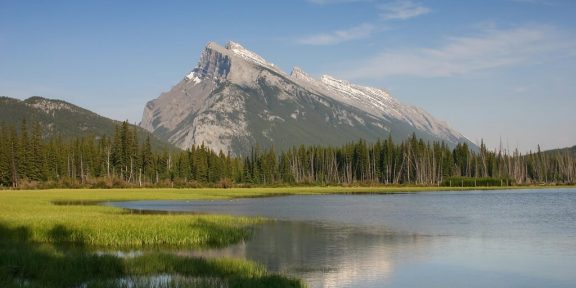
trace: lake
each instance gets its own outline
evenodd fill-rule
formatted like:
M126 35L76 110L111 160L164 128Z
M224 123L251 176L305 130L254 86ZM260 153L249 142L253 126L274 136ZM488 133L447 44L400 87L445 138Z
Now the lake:
M542 190L468 191L464 192L432 192L378 195L350 195L292 196L214 201L147 201L113 202L108 205L132 209L163 211L189 211L205 213L263 216L276 220L254 227L250 240L224 248L198 251L181 251L177 254L208 257L234 257L252 260L265 266L271 271L292 275L303 279L311 287L576 287L576 189L546 189Z

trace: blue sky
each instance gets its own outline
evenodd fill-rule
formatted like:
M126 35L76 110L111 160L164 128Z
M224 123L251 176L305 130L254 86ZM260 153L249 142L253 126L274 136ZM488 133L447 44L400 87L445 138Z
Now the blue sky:
M288 72L296 65L313 75L328 74L360 84L384 88L401 101L424 108L438 118L447 122L473 141L483 139L492 149L502 145L511 149L534 150L539 143L545 149L576 145L576 0L391 0L213 1L118 1L0 0L0 95L23 99L35 95L66 100L112 118L139 123L144 105L175 84L195 66L202 50L209 40L224 44L229 40L237 41Z

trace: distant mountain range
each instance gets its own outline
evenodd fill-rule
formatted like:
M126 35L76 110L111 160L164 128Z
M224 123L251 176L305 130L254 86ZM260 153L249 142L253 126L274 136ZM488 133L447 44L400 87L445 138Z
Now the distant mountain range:
M11 125L19 128L24 118L29 124L38 122L42 127L43 137L48 138L56 136L68 139L89 135L100 137L104 135L113 136L115 132L115 127L122 122L104 117L88 110L61 100L54 100L36 96L23 100L0 96L0 125L4 124ZM132 125L136 130L140 139L143 140L147 135L151 135L151 144L154 149L175 149L173 145L159 139L140 127Z
M395 99L386 90L358 85L326 75L316 80L298 68L287 74L255 53L231 41L224 47L211 42L205 48L196 67L171 89L146 104L140 125L158 137L184 149L203 143L217 151L221 150L237 155L246 155L253 146L258 145L263 148L272 147L281 150L297 145L339 145L360 139L373 141L391 136L396 141L401 141L413 135L431 141L443 141L452 147L459 143L466 143L472 147L477 147L461 134L420 108L404 104Z

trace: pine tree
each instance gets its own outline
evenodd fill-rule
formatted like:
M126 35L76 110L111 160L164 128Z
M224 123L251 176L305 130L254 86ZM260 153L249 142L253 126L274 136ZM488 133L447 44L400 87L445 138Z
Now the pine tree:
M19 167L19 160L22 154L20 144L16 130L13 126L9 130L9 142L8 147L9 145L9 158L11 185L15 188L19 186L20 176L19 171L21 171Z
M28 125L26 119L23 119L21 124L20 133L20 140L17 146L17 161L16 159L18 170L18 174L22 178L28 179L30 174L30 169L29 165L31 157L31 151L29 141L28 129Z
M138 174L143 174L145 179L149 180L153 177L152 172L152 161L153 155L150 142L150 135L147 135L147 136L140 150L141 151L140 156L140 173Z
M28 177L32 180L41 181L46 180L46 172L44 162L44 151L40 124L36 122L33 126L31 137L29 144L29 153L28 166L29 172Z
M0 187L11 186L10 160L11 142L9 129L5 125L1 124L0 127L0 135L3 135L0 138Z

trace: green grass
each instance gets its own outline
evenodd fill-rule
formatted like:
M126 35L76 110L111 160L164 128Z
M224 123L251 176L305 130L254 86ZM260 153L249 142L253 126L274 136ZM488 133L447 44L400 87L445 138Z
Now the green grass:
M11 237L2 241L0 245L0 287L78 287L84 285L88 287L127 287L129 282L134 287L303 287L302 283L297 280L269 273L261 266L248 261L229 259L209 259L184 257L164 252L148 252L140 256L123 258L112 255L91 253L87 247L80 246L70 247L32 243L27 240L25 228L9 229L2 228L2 235Z
M53 200L62 201L68 199L97 200L116 199L139 199L140 193L128 191L99 191L71 190L65 191L51 190L49 191L26 191L0 192L0 224L8 228L24 227L30 230L30 241L42 243L80 242L86 245L113 247L129 246L134 247L165 245L194 248L221 246L236 242L248 236L245 228L249 225L262 221L263 219L214 215L147 215L127 214L121 209L96 205L89 206L83 205L64 206L51 204ZM141 195L143 199L151 199L144 194L153 195L146 192Z
M101 190L95 189L61 190L0 190L0 287L75 287L85 283L89 287L122 287L129 281L135 287L145 287L158 284L158 276L170 275L162 279L161 287L299 287L303 285L300 281L269 273L262 267L245 260L215 259L210 260L173 255L170 248L189 249L225 246L249 237L249 227L267 220L259 218L218 215L168 214L155 215L131 214L120 208L95 205L103 201L140 200L213 200L234 198L305 194L418 192L444 190L462 190L462 188L434 187L281 187L275 188L203 189L121 189ZM127 249L145 251L143 255L127 258L103 254L95 254L94 251L115 251Z
M297 287L304 286L300 281L269 273L262 267L248 261L223 259L210 260L172 255L169 248L190 249L225 246L249 237L249 226L264 221L264 219L221 215L152 215L128 214L124 209L95 205L56 205L52 202L75 204L82 204L107 200L166 199L221 199L227 197L225 191L147 189L143 190L56 190L34 191L0 191L0 287L75 287L84 283L91 287L121 287L126 285L125 278L137 287L147 287L158 282L157 275L171 275L161 287ZM94 251L114 250L135 249L146 251L143 255L132 258L123 258L112 255L96 255ZM246 196L245 191L236 196Z

